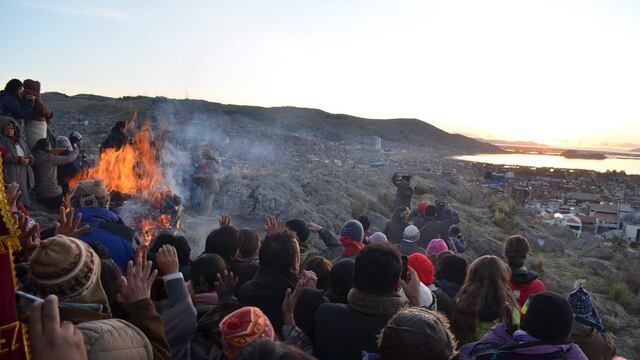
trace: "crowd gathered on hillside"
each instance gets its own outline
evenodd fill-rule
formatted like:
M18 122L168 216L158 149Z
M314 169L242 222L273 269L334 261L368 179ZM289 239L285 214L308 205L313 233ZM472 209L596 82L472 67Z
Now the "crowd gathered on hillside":
M134 232L110 206L110 193L99 179L82 180L72 189L63 185L72 171L82 171L83 163L77 163L82 137L73 133L68 137L55 137L48 125L54 114L41 101L39 82L11 80L0 95L2 109L0 146L7 203L19 232L20 250L13 254L20 291L20 308L28 322L30 350L34 359L186 359L198 360L243 359L429 359L528 359L615 360L617 352L614 337L607 331L584 284L578 283L571 293L563 295L545 290L543 280L526 266L531 247L527 238L516 234L505 239L503 253L472 258L460 216L443 201L414 203L410 176L394 174L391 181L397 189L390 220L383 229L374 229L367 214L345 221L337 234L309 219L267 219L264 229L237 228L229 215L220 215L219 224L205 239L189 239L177 232L162 233L148 244L142 244ZM59 212L56 226L44 229L31 217L34 201ZM104 145L118 147L127 142L123 124L117 123ZM203 254L193 254L189 244L201 241L205 243ZM69 173L60 171L71 163L74 168Z

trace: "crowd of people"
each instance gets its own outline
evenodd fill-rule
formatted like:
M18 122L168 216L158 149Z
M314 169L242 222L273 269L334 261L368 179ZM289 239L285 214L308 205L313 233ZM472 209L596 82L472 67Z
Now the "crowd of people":
M99 180L82 180L71 192L68 206L62 203L63 185L47 182L58 177L57 168L78 157L78 144L56 154L48 137L37 138L29 148L21 133L42 133L42 124L26 126L31 121L49 122L53 116L40 101L36 91L26 93L28 82L11 81L0 97L3 114L2 152L8 205L20 233L20 250L14 253L16 271L22 296L18 307L29 322L30 351L35 359L190 359L194 360L245 359L435 359L559 359L578 360L613 359L617 353L614 338L607 332L583 283L566 296L547 291L539 276L527 268L530 242L519 234L506 239L502 256L486 255L470 259L459 216L443 202L412 204L411 177L394 175L392 180L398 189L391 219L382 231L375 231L367 215L345 221L337 236L327 228L304 219L267 219L264 229L236 228L227 214L219 217L219 226L204 239L188 239L177 233L162 233L148 245L140 243L136 235L110 207L110 194ZM29 184L34 174L37 199L45 206L59 209L58 225L44 230L29 214ZM115 125L108 145L121 146L124 126ZM204 253L194 255L189 244L204 240ZM310 238L317 237L324 245L317 247ZM30 114L37 110L42 113L38 121Z

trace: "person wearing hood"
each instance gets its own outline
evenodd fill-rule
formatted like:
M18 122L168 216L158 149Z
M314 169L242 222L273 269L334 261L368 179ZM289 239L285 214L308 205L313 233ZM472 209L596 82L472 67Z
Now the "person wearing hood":
M286 228L295 233L299 244L300 252L300 261L303 266L307 258L314 256L320 256L330 261L334 261L340 257L344 250L343 246L331 232L316 224L307 222L301 219L290 219L285 224ZM317 233L319 237L325 245L325 249L319 249L312 247L310 243L307 240L312 232Z
M392 181L393 185L397 188L396 196L391 210L397 209L398 207L405 208L411 208L411 202L414 192L414 190L410 182L412 177L407 175L403 176L396 173L392 177Z
M221 171L221 162L215 155L214 151L210 149L204 149L201 154L200 162L197 165L197 170L194 176L194 183L198 186L198 191L201 195L200 204L200 215L205 216L210 216L211 210L215 196L219 191L219 186L217 176Z
M64 196L69 193L69 181L88 166L87 158L83 151L82 147L83 143L81 134L76 131L72 131L69 137L59 136L56 139L56 146L64 149L60 155L66 155L72 152L74 148L78 148L79 154L73 162L64 165L58 166L58 181L63 191Z
M101 181L97 180L83 180L78 183L71 195L70 201L72 206L78 214L82 214L81 225L89 225L89 231L78 236L78 238L88 243L98 241L109 250L115 263L119 266L122 272L126 274L127 268L127 263L134 258L135 252L133 245L139 245L139 241L136 236L134 230L127 226L117 214L109 209L110 199L109 193Z
M384 232L389 242L396 244L400 244L403 236L404 231L408 225L408 215L409 211L408 208L399 207L394 210L391 220L386 224Z
M409 225L404 230L402 239L399 246L399 249L402 255L407 256L416 253L422 254L426 254L425 249L418 247L418 241L420 237L420 232L417 227L413 225Z
M108 149L121 149L124 145L129 143L129 139L125 132L126 127L126 123L123 121L118 121L112 128L110 133L104 141L101 146L101 151Z
M31 148L33 148L38 140L43 138L47 138L47 134L48 124L53 117L53 113L47 106L43 104L41 97L41 82L28 79L24 81L24 93L25 97L33 98L33 108L26 114L24 127L27 145Z
M518 304L522 307L530 296L544 291L545 287L542 281L538 279L538 274L529 270L524 263L530 251L530 246L528 240L522 236L515 235L508 238L504 247L504 253L511 271L510 283Z
M560 295L550 292L542 292L531 297L519 331L517 327L517 320L508 319L492 328L480 341L462 346L456 360L474 360L478 354L486 354L489 358L492 355L512 353L516 356L534 358L546 358L574 360L589 360L577 345L569 342L569 338L573 320L573 315L569 303Z
M362 242L364 238L364 230L362 226L359 221L355 220L350 220L345 222L341 229L339 241L343 245L344 249L342 256L342 258L350 258L354 259L357 255L366 245Z
M593 304L592 296L584 289L583 284L579 282L576 289L568 295L568 301L571 307L574 317L569 340L579 346L589 360L609 360L616 354L616 346L615 341L611 335L606 330Z
M4 183L9 184L14 182L18 184L21 192L20 202L27 207L30 208L32 204L30 193L35 185L35 181L33 171L31 166L35 161L20 134L20 128L17 123L13 118L6 116L0 116L0 155L2 155Z
M19 123L23 123L24 120L33 107L35 99L33 95L24 95L24 85L19 79L11 79L6 85L3 91L0 91L0 107L2 110L2 114L14 118Z
M53 151L52 146L46 138L40 138L32 149L35 160L33 167L36 182L35 185L35 190L38 201L47 208L54 210L59 208L63 203L63 191L58 182L57 167L63 165L73 162L80 152L76 147L71 153L64 155L56 155Z

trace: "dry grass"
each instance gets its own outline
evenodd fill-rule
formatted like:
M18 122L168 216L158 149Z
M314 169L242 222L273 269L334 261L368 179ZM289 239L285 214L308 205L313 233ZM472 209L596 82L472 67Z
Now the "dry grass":
M614 301L620 305L629 312L635 311L637 308L637 301L635 296L627 284L623 282L617 282L612 284L609 288L609 297Z
M531 269L538 273L539 274L544 274L545 270L544 265L545 267L545 259L544 255L540 254L538 254L531 260L530 265Z

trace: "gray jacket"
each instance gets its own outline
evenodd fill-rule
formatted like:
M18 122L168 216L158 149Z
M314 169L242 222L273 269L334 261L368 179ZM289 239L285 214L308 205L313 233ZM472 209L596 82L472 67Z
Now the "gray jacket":
M57 166L64 165L73 162L79 153L79 149L74 149L74 151L67 155L56 155L50 152L43 152L39 151L34 154L35 160L33 168L36 182L35 185L36 196L39 198L51 198L62 194L62 189L58 183L57 172Z
M29 149L21 136L21 129L15 120L6 116L0 116L0 151L2 156L4 183L8 184L15 182L19 184L22 194L20 200L26 207L31 207L31 200L29 194L35 184L33 171L30 165L21 165L17 146L20 146L24 157L31 156ZM17 132L16 134L17 142L14 142L4 135L4 128L10 124L13 125Z

